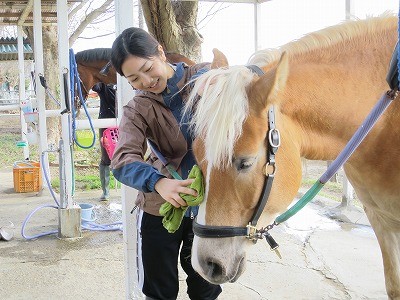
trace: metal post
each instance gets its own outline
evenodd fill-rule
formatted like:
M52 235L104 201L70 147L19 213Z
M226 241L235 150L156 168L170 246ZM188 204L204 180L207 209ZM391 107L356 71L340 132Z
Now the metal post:
M34 42L35 75L35 79L37 83L41 82L38 75L44 73L43 52L42 26L41 9L41 0L34 0L33 7L33 20ZM39 119L39 151L40 155L42 152L47 150L47 125L45 113L45 90L39 83L36 86L36 96ZM47 151L44 156L43 161L42 172L46 170L48 178L50 179L49 165ZM45 181L43 184L46 185Z
M257 3L254 3L254 41L255 51L257 51L260 49L259 40L259 31L260 33L259 26L260 28L259 20L261 20L261 4Z
M130 212L134 206L134 201L137 195L137 191L122 184L121 191L123 222L124 256L125 270L125 279L126 299L140 299L142 294L138 287L138 277L136 255L137 257L137 231L135 219ZM115 0L115 8L116 34L120 34L126 28L133 26L133 1ZM124 79L118 75L117 78L117 86L118 114L117 118L119 123L123 110L123 106L128 100L132 99L133 91L126 79Z
M354 199L354 189L351 184L348 180L346 176L347 175L344 175L343 180L343 184L342 201L339 207L346 208L353 204L352 203ZM346 0L346 20L350 20L350 19L354 18L355 14L354 4L353 0Z
M353 0L346 0L346 5L345 3L346 9L346 20L349 20L354 19L355 15L355 5Z
M62 139L59 144L60 148L59 154L60 156L60 183L63 182L63 191L60 191L59 224L59 238L76 238L82 236L81 227L81 211L79 206L73 204L72 189L72 177L73 163L71 153L72 146L70 117L70 113L67 112L61 115L62 135ZM60 112L66 110L66 98L64 92L64 73L67 73L69 79L69 57L68 26L68 11L67 0L57 0L57 17L59 64L59 72L61 108ZM68 92L69 94L69 87L67 87Z
M26 96L25 91L25 84L24 61L24 55L23 50L24 52L23 41L23 35L22 26L18 25L17 27L18 41L18 58L19 80L19 87L18 91L19 95L19 103L25 100ZM27 142L26 134L28 133L27 127L22 110L20 109L21 134L21 140ZM28 146L23 147L24 157L25 160L28 160L30 155L29 150L29 144Z

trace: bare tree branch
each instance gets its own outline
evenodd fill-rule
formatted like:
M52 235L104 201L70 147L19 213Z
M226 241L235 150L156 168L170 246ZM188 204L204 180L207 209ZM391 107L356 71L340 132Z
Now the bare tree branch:
M79 36L90 23L98 17L107 11L108 7L113 3L113 0L106 0L100 7L88 13L70 37L69 40L69 45L73 45L76 40Z
M91 22L91 25L96 25L104 23L106 21L111 19L115 17L114 15L109 15L108 17L100 19L97 21L95 21Z
M111 35L114 35L115 33L115 31L109 33L93 36L94 37L89 37L79 36L78 39L83 39L87 40L94 39L99 37L103 37Z
M214 18L217 13L231 6L230 4L218 3L216 3L212 5L212 6L207 12L201 20L199 20L197 24L200 30L205 27L208 23L209 22ZM217 7L218 5L218 9Z
M68 16L68 20L71 20L85 5L90 1L88 0L82 0L82 2L81 2L77 5L69 12Z

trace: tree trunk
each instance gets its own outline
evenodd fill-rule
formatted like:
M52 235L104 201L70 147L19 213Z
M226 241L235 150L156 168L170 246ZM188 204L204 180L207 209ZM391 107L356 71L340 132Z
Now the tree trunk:
M183 1L157 0L141 0L141 4L149 32L154 36L163 47L166 52L174 52L179 53L197 62L201 61L201 44L203 39L197 28L197 23L198 1Z
M59 100L60 98L60 89L58 73L58 48L57 25L43 25L42 30L43 48L44 76L49 90L54 97ZM54 117L52 118L47 118L47 133L48 144L53 144L57 146L61 134L60 117ZM45 99L45 103L46 109L59 109L58 105L49 97L46 92ZM24 29L33 46L34 43L32 27L25 27ZM37 85L41 84L37 81ZM38 99L39 102L42 99Z
M43 28L43 46L44 68L45 76L49 90L56 99L60 101L60 85L58 73L59 72L58 55L58 44L57 25L44 25ZM47 118L48 143L51 143L58 147L58 142L60 138L61 132L61 121L60 117L54 117L52 118ZM60 109L60 108L46 93L46 109Z

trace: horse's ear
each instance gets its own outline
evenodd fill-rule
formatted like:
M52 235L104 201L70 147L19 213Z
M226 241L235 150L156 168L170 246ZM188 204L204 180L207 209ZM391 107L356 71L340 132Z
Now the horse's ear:
M261 100L261 105L265 107L268 104L273 104L277 101L277 97L278 93L284 89L288 77L289 67L289 63L288 54L284 51L279 61L275 67L270 70L257 81L251 89L256 93L256 97Z
M211 51L213 51L214 57L213 61L211 65L211 69L215 69L220 68L227 67L229 66L228 61L224 54L220 51L217 49L215 48Z

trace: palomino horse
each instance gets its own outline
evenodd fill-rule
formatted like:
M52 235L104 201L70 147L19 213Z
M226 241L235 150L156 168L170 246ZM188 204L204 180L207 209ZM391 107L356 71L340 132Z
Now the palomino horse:
M386 79L390 59L397 39L397 17L384 16L360 21L351 21L310 34L277 50L259 51L252 56L249 64L258 65L265 73L258 75L245 66L228 67L227 59L218 50L214 50L213 69L198 78L188 103L187 109L196 103L197 107L192 120L196 136L194 152L205 178L205 196L194 226L195 235L192 253L192 263L197 272L212 283L235 282L244 270L246 248L254 243L243 236L223 236L224 232L221 228L246 228L256 209L266 178L275 177L266 205L259 220L260 228L273 223L276 217L287 209L295 197L300 186L302 174L301 157L313 160L334 160L360 125L382 94L389 89ZM366 213L378 239L382 253L387 293L390 299L400 299L400 105L397 98L381 117L368 135L344 166L345 172L362 202ZM271 153L271 148L276 148L275 167L271 170L266 153ZM271 126L276 127L273 138L268 132ZM203 95L199 101L197 94Z
M111 48L96 48L77 52L75 56L78 71L82 84L82 90L83 98L86 99L89 91L96 83L101 82L108 84L115 84L117 81L115 69L110 65L111 52ZM167 51L166 55L168 62L173 63L184 62L189 65L193 65L195 63L183 55L175 53L168 53Z

